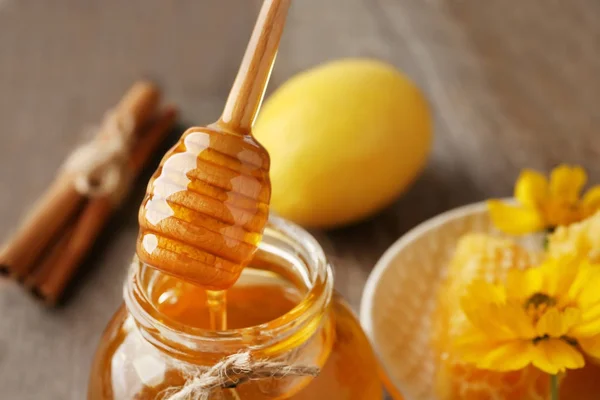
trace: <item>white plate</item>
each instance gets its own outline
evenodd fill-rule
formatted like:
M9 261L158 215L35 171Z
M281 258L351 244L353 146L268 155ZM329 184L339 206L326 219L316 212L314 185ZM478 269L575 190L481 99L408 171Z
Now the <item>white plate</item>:
M364 289L360 312L361 322L375 349L384 370L393 388L387 388L393 392L398 392L407 400L431 400L436 398L434 391L435 370L434 357L430 344L431 326L430 316L435 306L437 289L444 278L446 267L456 247L458 239L467 232L496 232L490 221L485 202L481 202L445 212L421 224L404 235L389 248L375 266Z

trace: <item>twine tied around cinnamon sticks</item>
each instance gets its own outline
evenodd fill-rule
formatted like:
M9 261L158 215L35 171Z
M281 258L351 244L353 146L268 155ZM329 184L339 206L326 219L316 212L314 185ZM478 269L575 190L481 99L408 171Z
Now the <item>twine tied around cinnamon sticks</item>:
M93 139L72 152L63 166L66 171L74 175L73 182L76 190L81 194L88 197L96 197L109 196L117 205L125 197L131 178L128 162L128 158L135 134L135 124L133 116L129 114L120 113L116 110L110 110L105 116L102 124L92 129L94 133Z
M248 351L226 357L205 371L187 371L187 383L182 388L169 390L165 400L207 400L214 391L221 389L230 389L249 381L270 378L301 377L316 377L321 370L317 367L291 364L284 360L261 360L253 359Z
M57 176L14 233L0 249L0 274L10 277L48 304L56 304L79 266L99 235L112 213L127 193L133 178L141 172L170 132L177 116L177 110L172 106L160 107L161 93L152 82L140 81L132 86L114 109L108 113L102 124L94 130L95 136L89 143L76 150L63 165Z

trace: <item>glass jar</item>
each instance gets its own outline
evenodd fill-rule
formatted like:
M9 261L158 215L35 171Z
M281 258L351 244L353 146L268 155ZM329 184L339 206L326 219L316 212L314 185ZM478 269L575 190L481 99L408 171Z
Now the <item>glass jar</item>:
M279 218L271 217L256 255L234 287L228 291L228 311L235 326L223 331L210 330L195 321L196 316L201 314L198 293L201 289L159 272L134 260L124 290L124 304L112 319L103 335L93 363L89 385L88 400L125 400L168 399L190 380L190 371L205 371L224 358L237 353L248 353L253 360L284 361L292 365L317 366L321 371L316 378L304 376L267 377L242 383L233 388L219 388L211 392L209 399L287 399L368 400L382 398L382 387L377 374L378 366L370 345L352 311L333 289L332 271L319 244L304 230Z

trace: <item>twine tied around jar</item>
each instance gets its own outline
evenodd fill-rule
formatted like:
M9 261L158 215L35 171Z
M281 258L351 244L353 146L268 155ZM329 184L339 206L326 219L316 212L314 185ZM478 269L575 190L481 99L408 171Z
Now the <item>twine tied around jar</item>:
M220 389L234 388L243 383L254 380L270 378L301 377L316 377L319 373L321 368L301 365L294 365L284 361L257 360L252 358L249 351L228 356L208 369L202 371L188 372L186 384L181 388L169 390L170 393L166 395L165 400L207 400L214 391Z
M65 162L63 168L74 175L73 185L79 194L89 197L98 197L109 196L117 205L126 194L131 178L128 168L128 158L135 131L133 116L112 110L107 112L100 126L91 128L95 134L93 139L74 150Z

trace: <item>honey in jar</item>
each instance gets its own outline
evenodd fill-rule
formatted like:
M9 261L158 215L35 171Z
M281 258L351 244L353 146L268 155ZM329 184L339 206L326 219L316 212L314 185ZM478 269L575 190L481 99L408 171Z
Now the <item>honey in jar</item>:
M102 338L92 368L88 396L88 400L132 400L169 399L189 378L188 371L195 368L208 368L228 356L241 352L249 352L257 359L284 359L294 365L318 366L320 370L318 377L294 376L254 380L243 383L233 388L219 388L210 394L209 399L240 399L244 400L287 399L368 400L382 398L382 387L377 374L378 366L370 345L353 313L339 296L333 292L332 270L317 242L304 230L284 220L271 217L257 252L248 267L244 269L239 280L227 292L227 330L214 330L205 289L134 260L124 290L125 303L111 321Z

